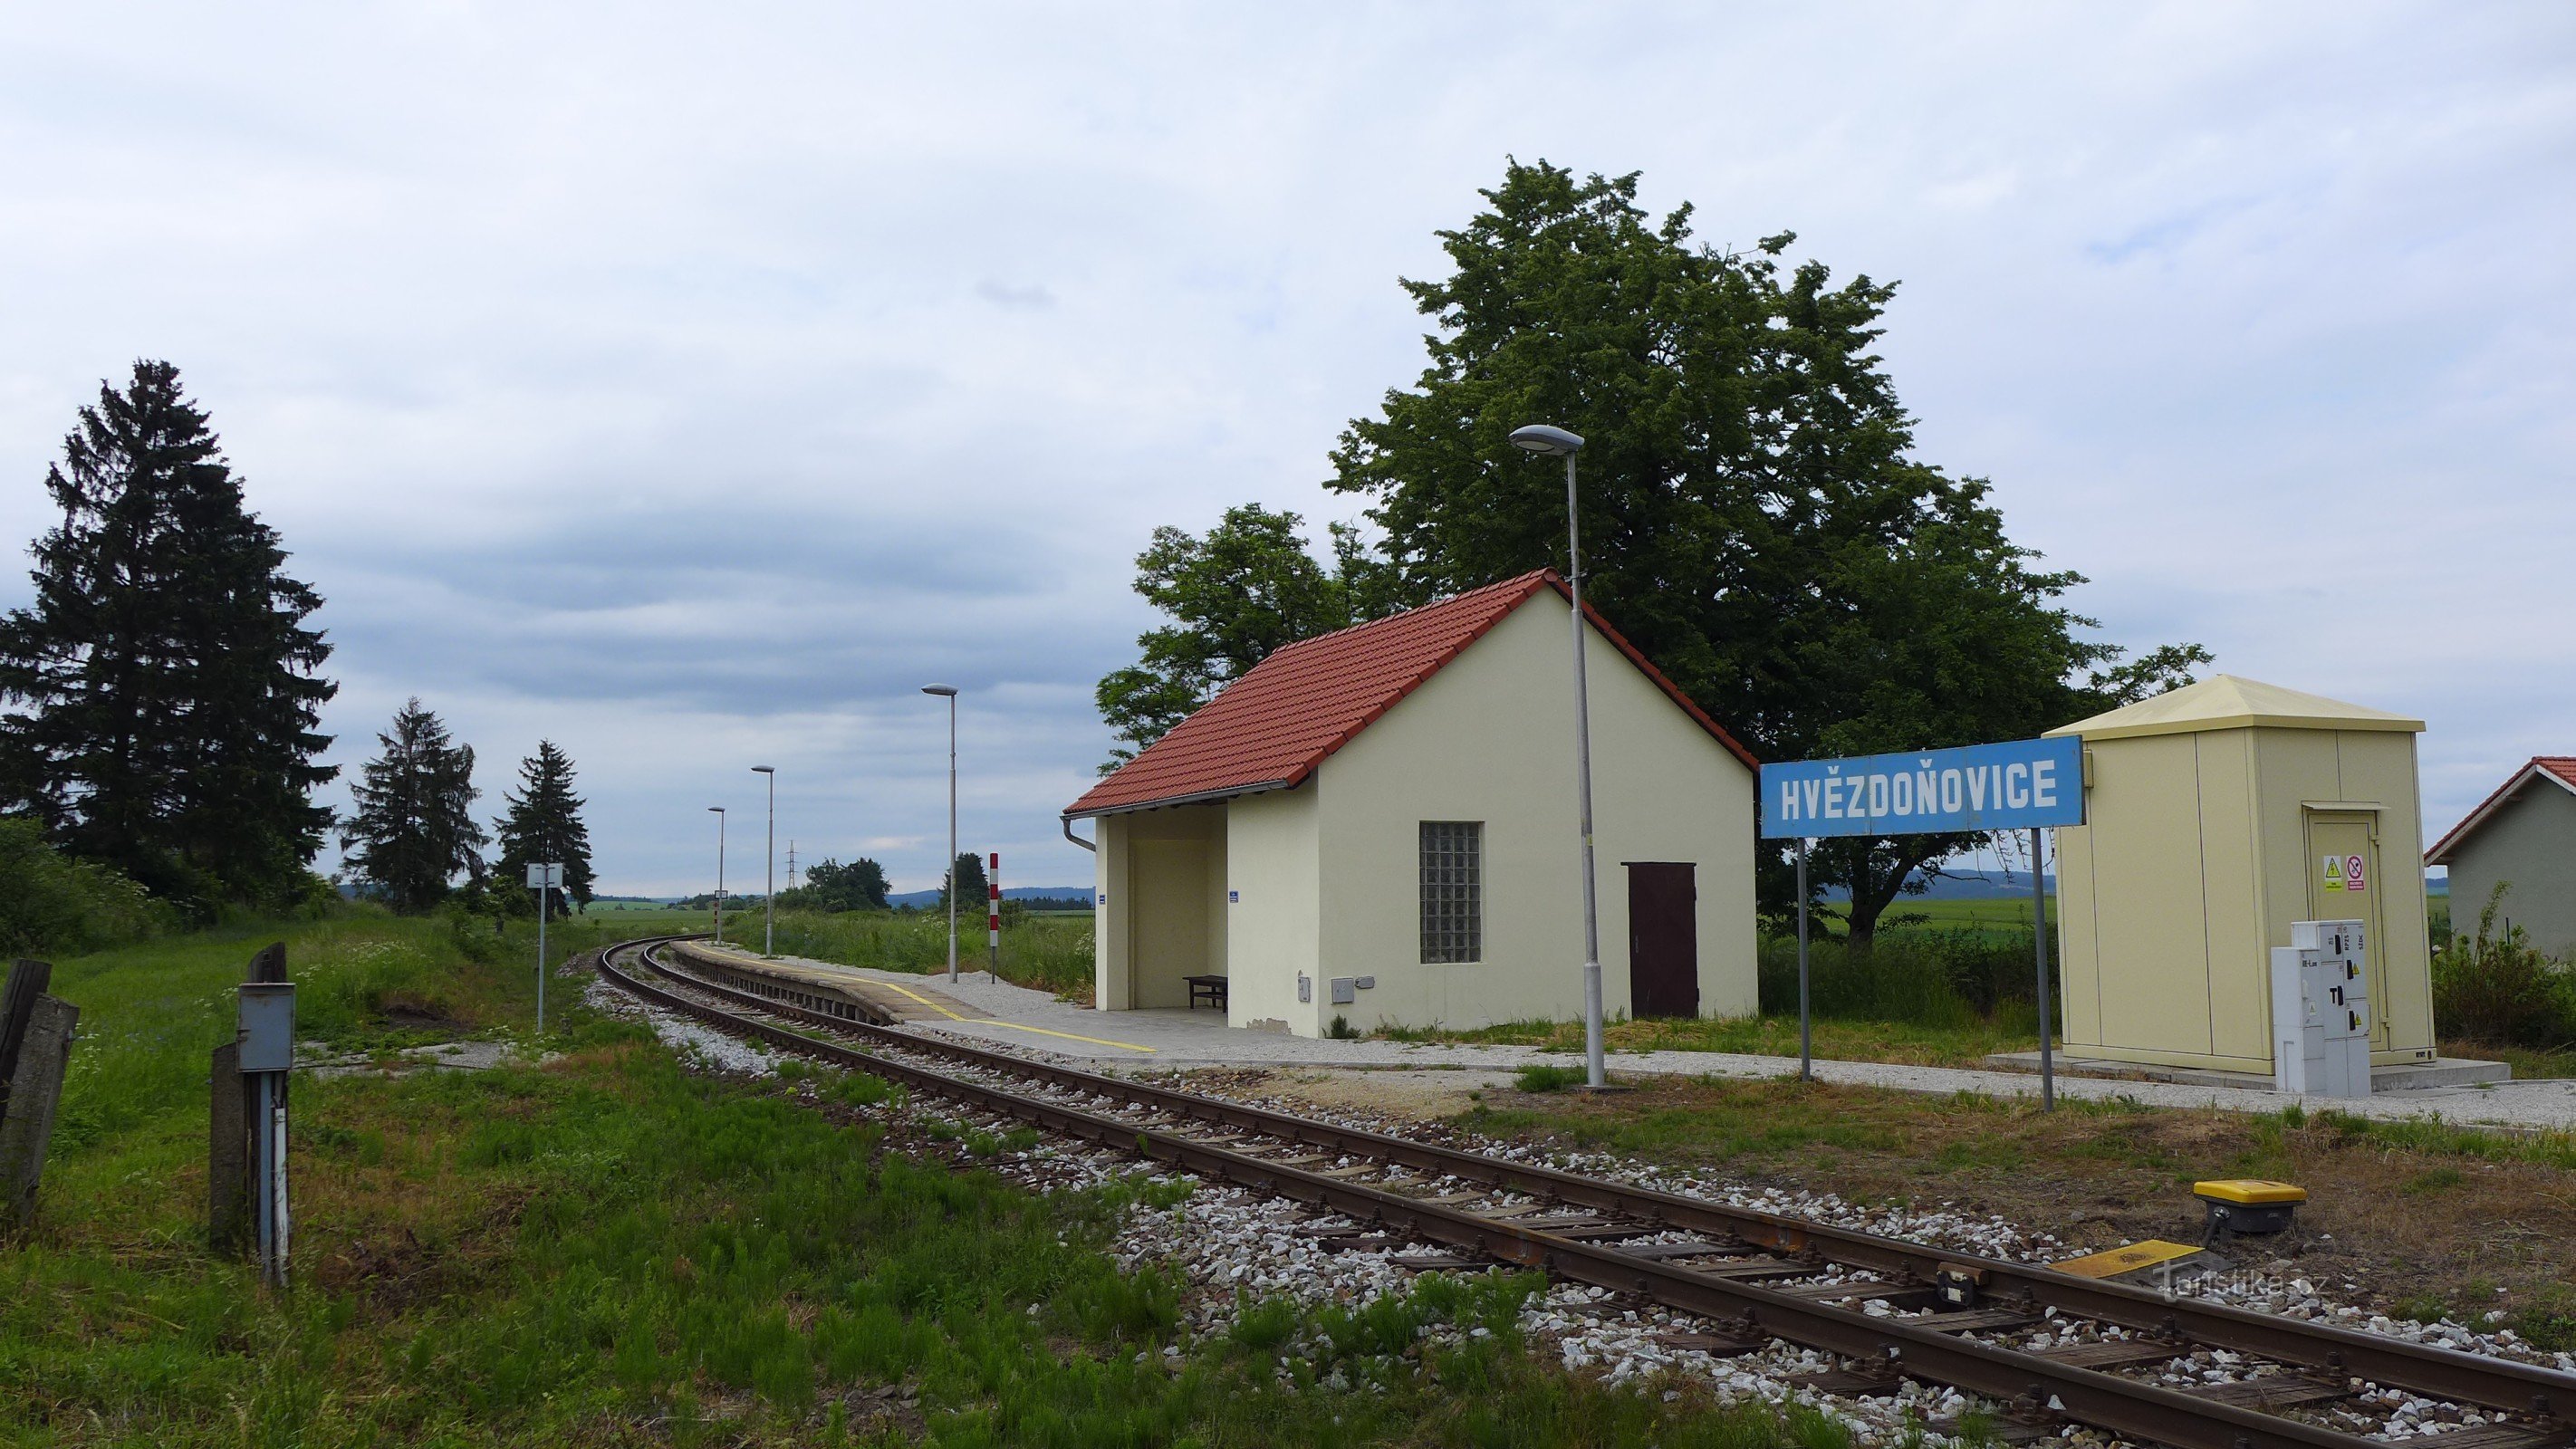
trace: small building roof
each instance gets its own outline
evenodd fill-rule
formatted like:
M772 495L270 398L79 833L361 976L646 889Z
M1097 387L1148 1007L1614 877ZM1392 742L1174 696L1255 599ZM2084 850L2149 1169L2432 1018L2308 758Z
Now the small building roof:
M2094 740L2257 727L2357 731L2422 732L2424 721L2237 676L2220 674L2139 702L2047 731L2050 737L2075 735Z
M1567 596L1564 579L1549 569L1535 571L1426 606L1293 644L1277 650L1115 772L1103 778L1063 812L1068 819L1224 798L1302 784L1324 761L1534 595L1549 588ZM1682 709L1747 766L1759 768L1754 757L1658 671L1587 604L1588 622Z
M2424 857L2427 865L2449 865L2451 852L2505 805L2521 798L2526 786L2535 781L2545 782L2576 794L2576 756L2535 756L2512 775L2445 835Z

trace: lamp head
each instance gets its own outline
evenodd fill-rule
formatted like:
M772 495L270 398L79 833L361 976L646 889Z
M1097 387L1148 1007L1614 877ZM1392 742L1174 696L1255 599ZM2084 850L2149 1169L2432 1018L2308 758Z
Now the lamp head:
M921 692L930 695L953 698L958 695L959 691L956 687L943 684L932 684L922 688Z
M706 807L711 813L717 813L721 815L725 813L727 807Z
M750 767L753 772L767 774L775 774L775 767L763 765Z
M1548 425L1533 424L1516 429L1510 435L1510 441L1516 446L1535 455L1548 456L1569 456L1583 449L1585 439L1569 430Z

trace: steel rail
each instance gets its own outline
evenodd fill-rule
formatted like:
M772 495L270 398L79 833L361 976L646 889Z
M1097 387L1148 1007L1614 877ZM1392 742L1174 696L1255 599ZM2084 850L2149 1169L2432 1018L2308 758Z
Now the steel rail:
M727 1011L645 983L610 964L613 948L599 959L601 972L636 995L735 1032L1073 1135L1233 1182L1587 1284L1643 1295L1671 1307L1910 1376L1985 1395L2037 1415L2057 1415L2103 1429L2191 1449L2262 1449L2269 1445L2358 1446L2382 1441L2217 1402L2153 1384L1966 1339L1916 1322L1891 1320L1657 1261L1263 1159L1160 1129L1090 1113L859 1050ZM993 1069L1024 1076L1030 1063L976 1052ZM1077 1072L1078 1084L1124 1097L1123 1084ZM915 1047L919 1038L887 1032L895 1045ZM779 1005L751 998L756 1009L773 1014ZM819 1023L844 1031L849 1024L816 1016Z
M1457 1177L1673 1227L1729 1236L1774 1252L1818 1255L1837 1264L1931 1282L1945 1270L1963 1270L1980 1285L1980 1297L2051 1307L2072 1316L2477 1406L2576 1423L2576 1376L2368 1333L2061 1274L2041 1266L1930 1247L1855 1230L1519 1163L1376 1132L1309 1121L1286 1114L817 1013L683 975L693 987L831 1029L1089 1092L1105 1094L1209 1122Z

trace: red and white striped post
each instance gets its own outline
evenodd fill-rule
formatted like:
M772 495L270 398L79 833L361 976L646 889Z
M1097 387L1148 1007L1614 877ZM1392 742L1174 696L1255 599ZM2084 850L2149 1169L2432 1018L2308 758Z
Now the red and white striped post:
M999 861L998 851L989 854L988 877L988 928L989 972L994 980L998 981L1000 911L1002 895L998 879Z

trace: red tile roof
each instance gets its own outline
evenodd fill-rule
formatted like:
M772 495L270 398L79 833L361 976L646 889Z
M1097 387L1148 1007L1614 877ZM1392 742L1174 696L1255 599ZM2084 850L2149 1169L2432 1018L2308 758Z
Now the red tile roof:
M2447 833L2424 857L2427 865L2447 865L2450 852L2488 818L2514 792L2531 779L2545 775L2555 784L2576 794L2576 756L2540 756L2528 761Z
M1539 570L1407 612L1280 648L1066 809L1068 819L1300 785L1326 759L1534 595L1550 587L1565 596L1565 582L1552 570ZM1756 759L1648 663L1643 656L1587 605L1585 611L1593 626L1712 736L1750 767Z

